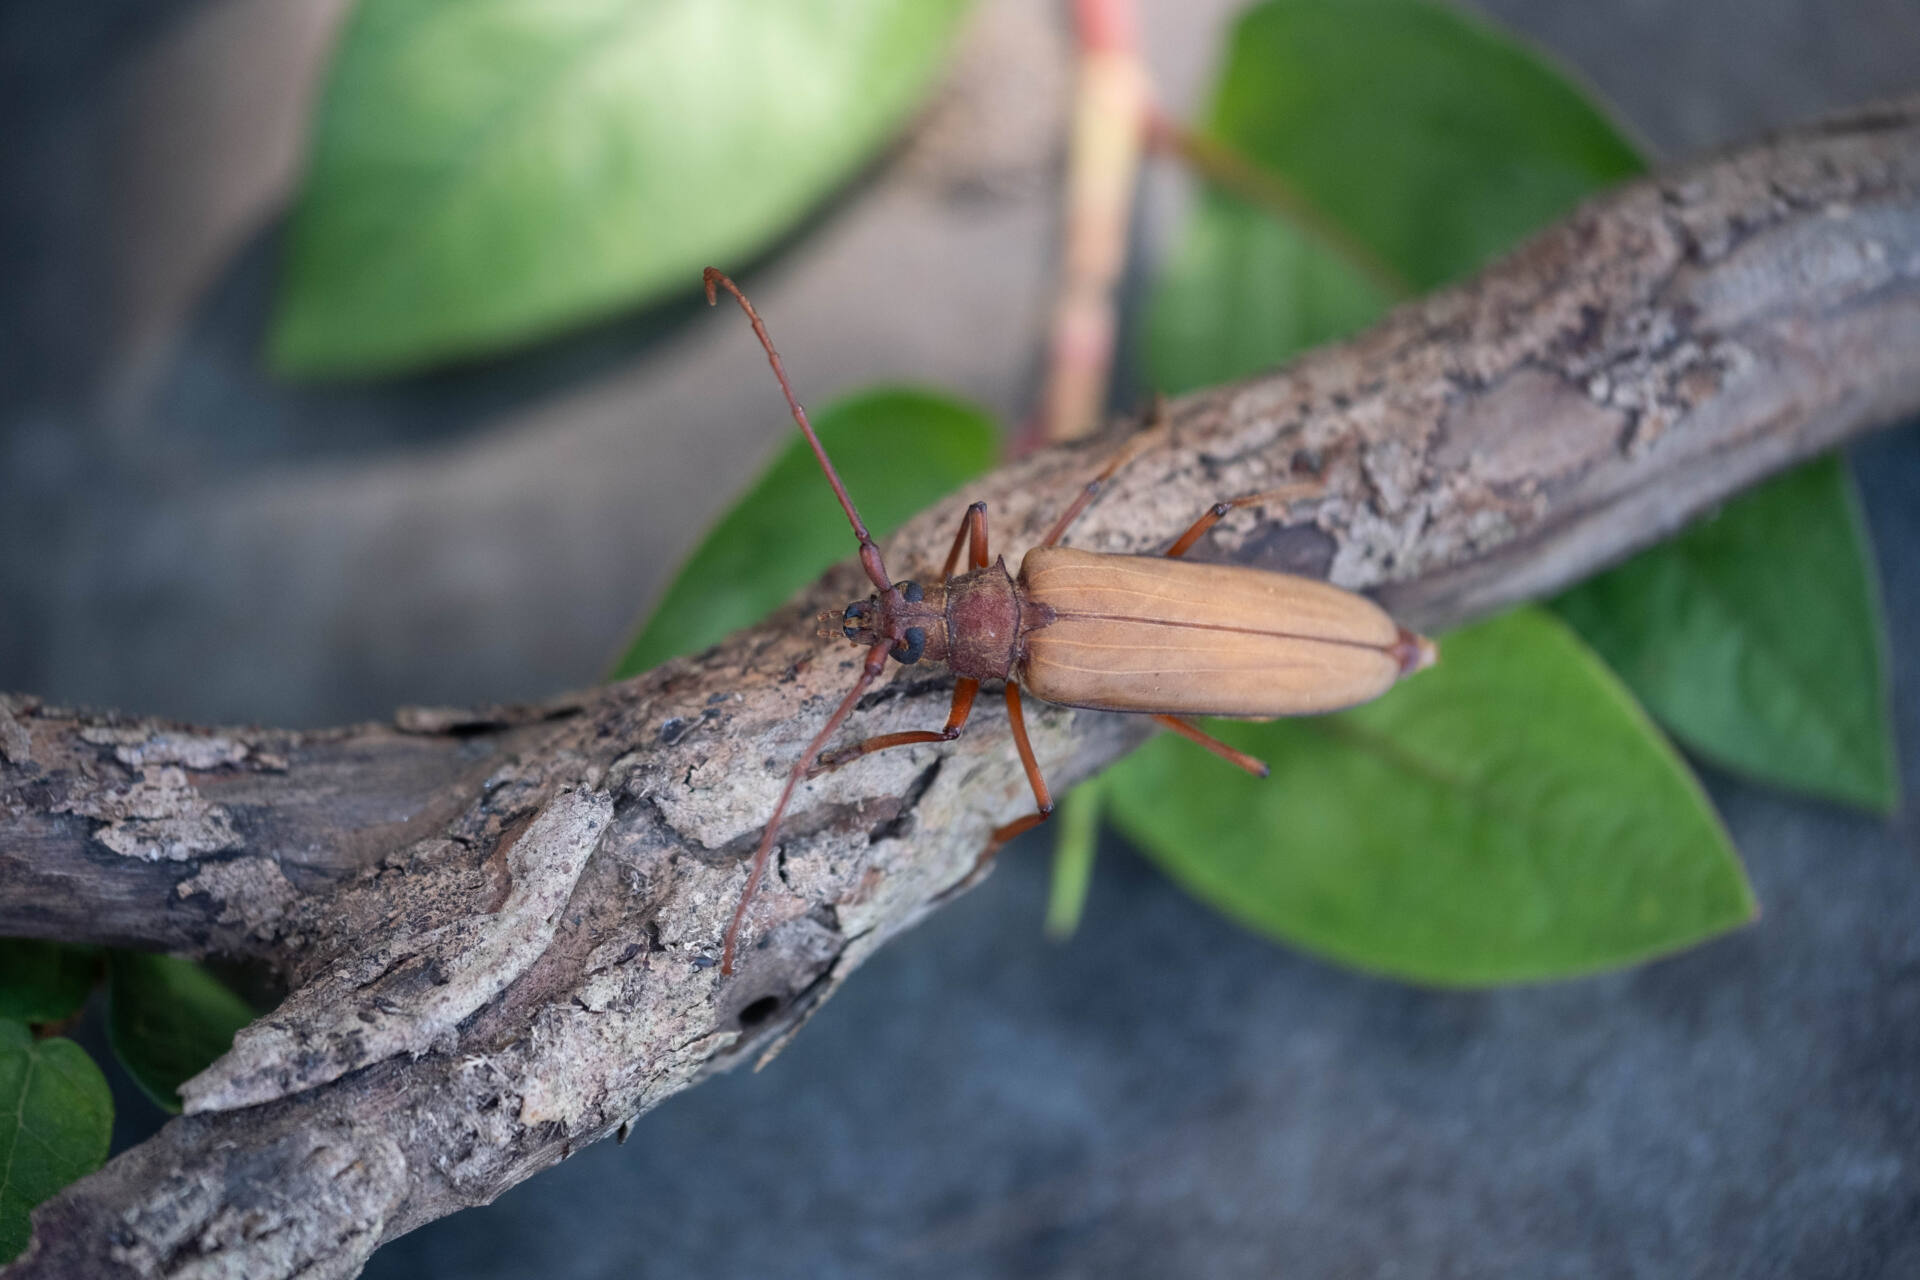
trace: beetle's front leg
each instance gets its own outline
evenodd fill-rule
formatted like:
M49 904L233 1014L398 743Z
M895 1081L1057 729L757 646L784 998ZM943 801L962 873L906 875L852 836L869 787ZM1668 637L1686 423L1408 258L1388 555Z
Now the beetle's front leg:
M988 563L988 537L985 502L976 502L970 506L957 533L941 574L942 580L951 578L956 570L963 547L970 546L970 569L984 568Z

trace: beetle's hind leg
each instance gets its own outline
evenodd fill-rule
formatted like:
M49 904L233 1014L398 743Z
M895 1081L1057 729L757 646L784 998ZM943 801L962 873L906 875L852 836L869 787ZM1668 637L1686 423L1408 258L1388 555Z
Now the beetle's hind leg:
M1325 486L1317 481L1300 481L1216 503L1200 516L1165 552L1166 559L1182 557L1228 513L1238 508L1264 503L1282 504L1322 497L1325 493Z
M1154 720L1239 768L1258 778L1267 778L1270 772L1269 766L1262 760L1240 751L1219 739L1208 734L1189 721L1172 715L1153 715Z

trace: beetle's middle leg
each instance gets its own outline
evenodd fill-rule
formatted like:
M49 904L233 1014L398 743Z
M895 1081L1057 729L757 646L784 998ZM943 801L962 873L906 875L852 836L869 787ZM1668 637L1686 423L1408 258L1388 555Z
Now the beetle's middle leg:
M837 768L864 755L895 747L928 743L951 741L958 737L969 716L980 683L977 679L963 677L956 680L949 716L942 731L906 731L876 736L821 755L808 774L810 778Z
M1099 494L1116 473L1136 456L1149 442L1150 428L1131 437L1096 476L1086 484L1081 492L1057 520L1039 545L1049 547L1056 546L1070 527ZM1154 417L1156 426L1164 416L1164 402L1156 402Z

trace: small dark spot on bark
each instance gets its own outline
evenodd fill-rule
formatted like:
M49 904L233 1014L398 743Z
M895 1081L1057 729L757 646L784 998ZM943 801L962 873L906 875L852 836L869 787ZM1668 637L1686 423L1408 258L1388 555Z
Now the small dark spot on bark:
M692 967L698 970L702 970L713 967L717 962L713 957L704 954L695 956L692 961Z
M1590 303L1581 304L1579 326L1572 338L1571 346L1574 351L1583 351L1590 348L1598 342L1606 314L1603 309Z
M670 717L662 723L659 732L659 740L666 745L675 745L685 733L687 722L681 717Z
M855 708L859 711L866 711L876 706L899 699L920 697L943 687L951 687L952 677L945 672L928 678L913 680L895 679L884 687L863 696Z
M1245 543L1238 558L1241 563L1262 569L1325 580L1331 569L1338 545L1332 535L1312 523L1279 527L1265 527Z
M911 824L918 804L933 784L944 762L944 758L937 758L915 778L903 793L893 815L870 830L868 836L869 844L903 836Z
M780 996L770 994L756 999L743 1008L738 1017L739 1024L744 1029L750 1029L765 1022L777 1012L781 1004Z

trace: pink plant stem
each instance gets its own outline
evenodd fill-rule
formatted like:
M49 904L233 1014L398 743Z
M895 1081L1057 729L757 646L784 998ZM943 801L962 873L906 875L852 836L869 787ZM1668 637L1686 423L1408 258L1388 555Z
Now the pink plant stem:
M1132 202L1150 96L1149 81L1138 50L1136 17L1132 0L1074 0L1079 56L1068 173L1062 275L1053 313L1046 384L1036 423L1030 423L1027 444L1069 440L1090 432L1103 407L1117 330L1115 291L1125 260Z

